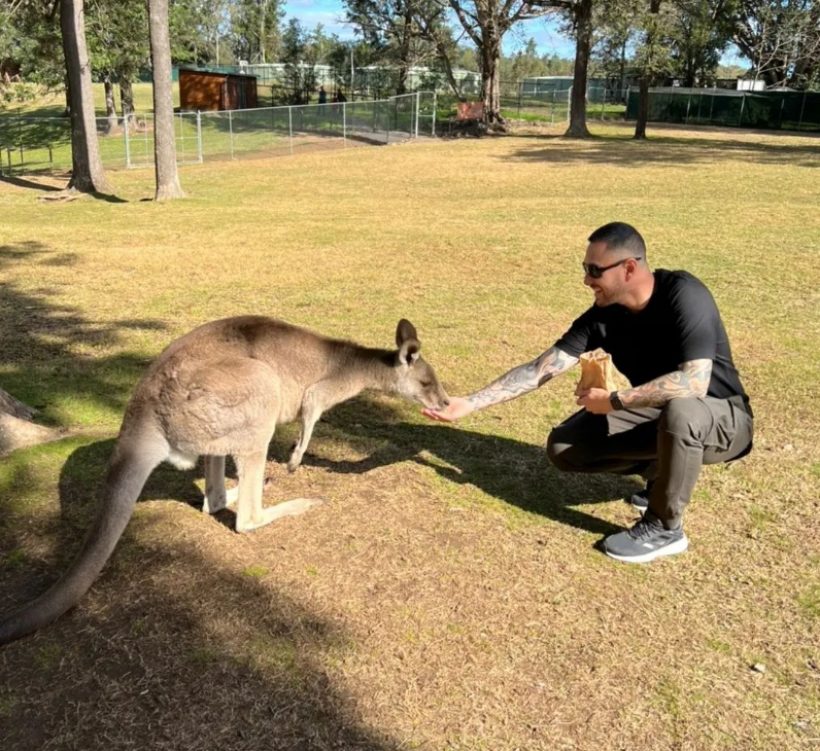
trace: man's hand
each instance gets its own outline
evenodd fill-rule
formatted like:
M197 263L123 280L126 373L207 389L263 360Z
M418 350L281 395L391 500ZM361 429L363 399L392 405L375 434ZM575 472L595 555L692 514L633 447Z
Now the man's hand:
M613 410L610 400L610 394L606 389L594 388L576 391L578 398L576 403L584 408L589 412L593 414L606 414Z
M448 407L442 410L435 410L428 408L422 409L422 414L431 419L439 421L452 422L461 418L473 412L475 408L472 405L466 398L450 396Z

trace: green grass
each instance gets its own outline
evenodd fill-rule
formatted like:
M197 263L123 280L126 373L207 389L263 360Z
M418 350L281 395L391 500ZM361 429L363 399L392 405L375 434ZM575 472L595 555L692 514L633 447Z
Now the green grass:
M755 451L740 463L704 468L686 523L691 546L687 555L639 568L613 564L593 547L602 536L635 520L619 497L636 486L632 479L562 475L548 466L541 447L550 428L574 409L574 373L550 383L536 393L470 417L455 427L433 424L393 397L367 397L331 410L319 424L304 467L291 476L281 467L295 430L281 430L271 449L269 502L305 494L328 499L317 511L243 537L196 511L200 473L156 472L109 566L78 608L39 635L0 650L0 683L15 687L0 699L9 747L92 747L99 737L112 746L260 749L274 736L292 747L517 749L684 748L729 751L810 747L820 703L817 675L817 505L820 483L815 407L820 401L820 297L813 282L820 249L818 138L650 127L651 140L636 144L628 127L593 124L593 140L564 140L551 131L374 149L355 149L182 167L185 201L154 204L151 169L111 173L115 201L42 201L60 181L28 178L0 182L3 222L0 246L0 386L41 409L43 421L77 433L64 441L0 458L0 590L3 611L57 576L83 536L130 391L150 360L173 339L208 319L251 312L278 316L334 336L389 347L399 317L414 321L426 356L452 394L466 393L549 347L591 300L578 271L587 236L602 223L621 218L642 229L654 267L689 269L708 284L718 302L757 417ZM171 735L152 743L159 726Z

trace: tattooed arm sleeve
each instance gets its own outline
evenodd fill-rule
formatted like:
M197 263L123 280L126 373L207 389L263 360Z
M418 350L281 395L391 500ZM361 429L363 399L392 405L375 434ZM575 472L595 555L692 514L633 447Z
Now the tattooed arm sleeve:
M572 367L578 362L578 358L570 355L555 347L552 347L531 362L518 366L483 388L467 397L467 401L476 409L482 408L510 400L536 389L548 381Z
M674 398L689 397L706 397L712 370L712 359L696 359L681 364L679 370L662 376L637 387L617 392L619 397L624 406L629 407L662 406Z

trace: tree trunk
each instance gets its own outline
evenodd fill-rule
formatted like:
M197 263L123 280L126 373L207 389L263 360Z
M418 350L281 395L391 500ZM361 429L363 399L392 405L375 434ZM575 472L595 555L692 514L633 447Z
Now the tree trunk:
M125 73L121 70L118 75L119 79L122 119L123 117L123 126L133 130L135 124L134 103L132 82L130 73Z
M653 21L650 17L650 23L645 44L650 51L648 59L639 81L639 93L638 114L634 136L634 140L645 140L649 109L649 91L651 80L654 75L652 69L652 48L656 41ZM662 0L650 0L649 7L650 16L656 16L659 12Z
M115 103L114 86L112 82L110 73L106 73L104 77L104 87L107 122L107 132L110 133L116 129L118 122Z
M32 422L35 410L20 402L0 388L0 457L17 449L57 439L63 436L59 431L38 425Z
M410 66L410 49L412 38L412 4L408 3L406 7L403 20L402 33L399 48L399 55L398 78L396 90L396 95L402 95L406 93L407 87L408 70Z
M584 138L591 136L586 124L586 100L587 74L592 38L592 0L581 0L575 5L576 49L573 84L570 107L570 124L564 136Z
M151 57L153 73L154 133L154 147L156 186L155 200L160 201L184 197L177 171L171 72L171 61L168 18L168 0L148 0Z
M481 87L481 95L484 106L486 124L504 127L505 121L500 112L500 68L501 48L500 39L494 37L489 39L485 35L484 44L479 48L481 74L482 78Z
M456 80L446 46L436 38L435 43L436 49L439 54L439 57L444 69L445 76L454 94L460 101L465 100L461 92L461 84Z
M63 46L68 76L71 125L72 159L72 175L67 188L89 193L106 193L110 191L100 156L97 135L90 66L85 37L83 0L61 0L60 17Z
M649 81L648 76L644 74L639 81L639 91L638 110L634 135L634 139L643 141L646 137L646 129L648 118L649 88Z

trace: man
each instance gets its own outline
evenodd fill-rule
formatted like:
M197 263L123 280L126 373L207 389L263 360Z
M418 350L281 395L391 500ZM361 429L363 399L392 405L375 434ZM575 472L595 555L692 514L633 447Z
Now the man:
M609 536L602 541L605 554L622 561L641 563L685 551L689 544L682 527L683 515L702 465L730 461L748 453L752 447L753 415L733 362L726 332L711 293L697 278L683 271L650 270L644 240L632 226L616 221L599 228L590 237L583 264L584 284L594 292L594 303L553 346L531 362L520 365L468 397L451 397L449 406L442 411L423 410L432 419L454 421L477 410L516 398L537 388L578 363L580 354L600 347L610 353L616 367L628 378L633 387L611 393L599 388L576 391L582 409L549 433L547 454L555 466L564 471L641 474L648 480L645 491L632 497L634 504L647 507L641 519L630 529Z

